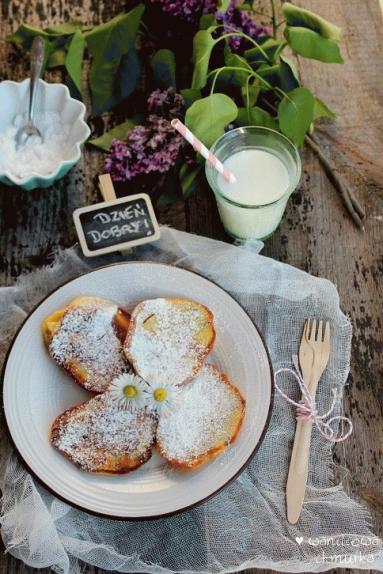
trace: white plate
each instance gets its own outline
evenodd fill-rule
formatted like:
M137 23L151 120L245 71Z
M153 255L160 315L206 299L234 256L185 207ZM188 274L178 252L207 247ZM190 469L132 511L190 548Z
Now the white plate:
M33 311L20 330L9 353L4 373L3 399L7 424L16 448L30 471L50 490L65 501L84 510L117 518L136 519L155 518L189 508L216 493L240 472L251 458L263 437L270 417L272 402L272 373L267 351L257 330L247 314L229 294L208 280L194 273L178 268L154 263L139 262L113 265L95 270L67 283L52 293ZM146 465L129 474L116 476L94 475L81 471L51 446L49 440L50 425L57 415L87 398L88 393L73 382L48 356L40 334L40 324L46 316L80 294L102 296L130 308L144 299L166 296L180 296L192 298L208 306L214 314L217 337L209 362L213 362L232 379L246 399L246 413L241 433L236 441L223 456L198 470L188 473L172 471L156 453Z

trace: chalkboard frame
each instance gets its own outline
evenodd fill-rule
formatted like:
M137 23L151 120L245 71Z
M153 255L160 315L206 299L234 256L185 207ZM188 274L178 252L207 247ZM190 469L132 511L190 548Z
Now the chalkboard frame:
M92 257L119 251L127 250L133 247L158 240L160 237L160 230L154 210L149 195L143 193L121 197L111 201L101 202L88 206L77 208L73 213L73 219L83 254L87 257ZM104 206L108 206L123 204L129 204L138 199L142 199L145 201L147 208L154 230L154 234L137 239L114 244L108 247L104 247L96 250L89 250L88 246L80 218L83 213L87 213L99 210Z

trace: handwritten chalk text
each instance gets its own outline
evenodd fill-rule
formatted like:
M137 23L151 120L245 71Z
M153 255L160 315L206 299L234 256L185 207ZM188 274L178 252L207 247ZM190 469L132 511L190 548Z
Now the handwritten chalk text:
M102 223L103 224L108 224L108 223L124 221L138 218L146 215L144 209L137 203L134 205L129 205L123 210L116 210L108 212L100 212L94 215L93 219Z
M90 230L86 233L91 237L92 241L96 244L103 240L108 240L112 238L116 238L116 239L139 232L141 227L148 228L148 223L145 219L144 221L135 221L127 223L122 226L116 225L103 230L104 231L94 230ZM152 234L149 231L147 234L148 235Z

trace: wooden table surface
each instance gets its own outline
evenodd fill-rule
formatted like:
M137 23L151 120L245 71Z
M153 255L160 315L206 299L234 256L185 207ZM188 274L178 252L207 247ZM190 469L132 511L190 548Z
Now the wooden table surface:
M304 81L338 113L336 122L320 126L317 135L323 147L354 190L367 212L366 229L362 233L351 223L339 197L329 182L316 158L309 149L302 150L303 174L299 190L292 197L280 227L266 243L263 254L305 270L314 275L328 278L337 285L343 310L350 316L354 330L351 371L345 399L345 413L353 418L355 431L351 438L335 450L336 462L350 470L344 482L348 492L366 504L371 514L375 532L383 537L383 189L382 179L383 155L383 78L382 69L383 35L382 16L378 0L307 0L296 3L317 11L342 27L344 32L343 50L345 65L325 65L312 61L299 62L300 72ZM52 251L57 245L70 246L75 240L72 209L98 200L94 177L101 171L102 155L87 148L78 167L51 189L26 192L16 188L0 187L0 272L3 285L11 285L19 274L48 262ZM72 0L48 1L0 0L0 80L24 78L28 69L27 63L4 38L24 20L33 25L46 25L72 19L95 23L106 20L124 7L124 1ZM184 204L178 204L160 212L160 221L199 234L226 240L212 196L197 193ZM0 554L0 572L9 574L37 572L8 555ZM83 572L102 574L100 570L85 566Z

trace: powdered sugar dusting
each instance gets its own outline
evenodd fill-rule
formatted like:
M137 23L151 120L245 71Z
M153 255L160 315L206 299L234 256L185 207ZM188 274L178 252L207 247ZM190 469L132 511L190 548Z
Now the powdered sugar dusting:
M8 171L16 179L23 179L34 174L45 175L50 175L56 170L60 162L71 159L74 150L70 133L72 129L72 125L63 121L61 115L57 112L47 112L35 114L34 122L42 134L43 139L32 135L23 146L17 147L16 142L16 135L21 126L28 124L26 114L18 114L14 119L12 125L7 126L1 134L0 141L0 171Z
M192 464L194 459L200 456L219 443L228 443L232 437L234 420L236 421L242 407L242 402L240 396L222 380L219 371L211 365L205 365L192 381L181 388L182 398L177 409L166 417L160 417L157 433L157 440L164 456L169 459Z
M205 347L195 340L201 318L201 308L194 306L179 308L169 300L160 298L146 301L132 317L135 326L130 339L128 352L140 376L149 383L155 382L161 384L180 384L192 376L207 352ZM155 327L154 331L145 327L153 317L155 321Z
M110 393L106 392L91 399L86 403L63 414L56 421L52 435L52 441L55 446L69 457L85 471L95 471L108 464L110 456L116 457L126 454L135 459L146 461L155 437L156 419L143 410L132 412L119 408L115 401L111 399Z
M127 364L123 352L122 345L116 334L113 325L113 319L119 308L115 305L111 304L103 306L93 306L75 307L67 311L49 346L49 351L52 357L57 363L70 371L74 364L85 370L85 378L81 382L86 389L99 392L106 390L112 379L127 370Z

